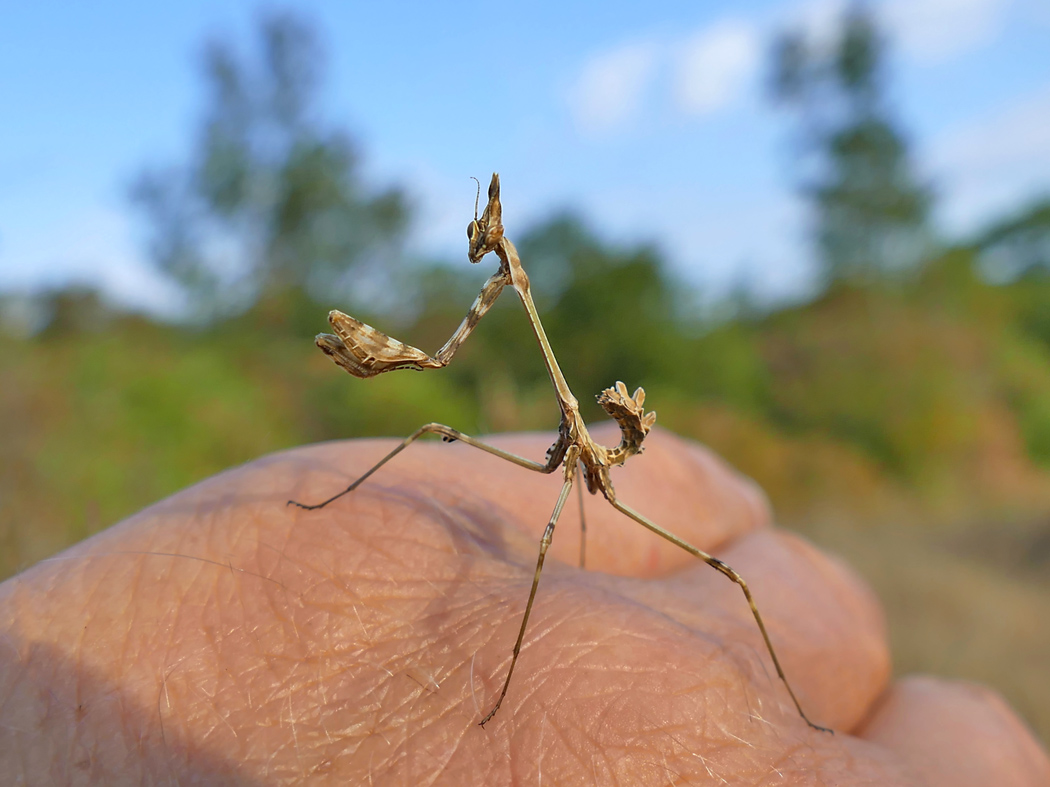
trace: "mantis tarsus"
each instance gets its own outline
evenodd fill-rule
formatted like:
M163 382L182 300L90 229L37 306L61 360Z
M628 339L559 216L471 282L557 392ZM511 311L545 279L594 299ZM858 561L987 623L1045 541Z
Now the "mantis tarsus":
M578 402L570 390L550 346L531 295L529 281L514 245L503 234L499 176L494 172L488 190L488 202L480 219L476 212L467 229L470 261L475 264L491 251L501 260L499 270L486 281L470 310L456 331L434 356L396 340L340 311L332 310L328 319L335 333L317 335L316 344L339 366L360 379L399 369L439 369L446 366L508 284L518 294L541 349L561 413L558 437L541 463L504 451L442 424L424 424L343 491L313 506L292 500L289 504L312 510L326 506L354 489L417 439L426 434L438 434L445 440L462 442L536 472L550 474L562 467L563 486L543 535L531 589L503 687L493 709L479 722L483 727L497 712L507 693L535 599L542 568L558 520L578 472L592 495L600 491L613 507L651 531L712 566L742 589L770 656L802 719L814 729L830 732L808 720L785 675L747 583L733 568L652 522L617 499L609 471L641 451L643 440L655 422L656 413L643 411L644 391L639 387L632 395L621 381L600 393L596 401L620 425L621 443L612 449L596 443L590 436L580 413Z

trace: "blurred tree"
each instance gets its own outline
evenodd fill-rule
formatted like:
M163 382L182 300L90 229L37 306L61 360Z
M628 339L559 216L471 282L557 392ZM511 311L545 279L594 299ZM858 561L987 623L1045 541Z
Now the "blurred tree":
M212 41L205 49L203 63L208 96L199 137L189 165L145 170L132 185L131 196L150 224L150 254L159 268L185 288L199 317L211 317L240 309L260 299L270 302L270 311L280 312L296 302L297 294L346 289L346 273L354 268L355 284L363 273L382 278L382 266L367 265L382 254L390 254L408 219L404 196L395 190L370 195L360 183L355 152L346 133L323 125L316 107L323 57L315 35L306 23L287 13L265 17L260 26L260 54L258 63L244 62L227 41Z
M798 112L800 155L794 155L802 194L811 201L816 213L815 235L827 280L862 280L915 266L931 249L927 222L931 203L931 191L917 180L909 159L906 141L886 110L884 95L884 41L870 12L860 3L847 9L835 46L814 42L801 31L784 32L774 43L772 85L774 100Z
M550 282L539 292L544 302L551 302L543 319L553 342L565 357L566 374L585 400L621 379L632 388L668 378L683 355L684 339L680 297L686 289L671 277L664 260L653 246L644 244L621 249L603 242L572 216L555 218L522 237L522 256L535 271L534 280Z
M1010 311L1019 326L1024 332L1038 341L1046 358L1050 361L1050 197L1044 196L989 226L971 243L982 259L982 268L993 280L1005 285L1003 289L1010 299ZM1050 463L1050 404L1042 405L1046 412L1046 424L1042 431L1040 454L1044 462Z
M65 336L86 332L103 333L120 314L107 304L98 290L87 286L75 284L64 288L48 291L42 294L41 305L47 315L46 320L45 336Z
M986 257L994 278L1000 280L1010 280L1020 278L1050 278L1050 195L1037 200L1014 214L994 223L979 236L974 244Z

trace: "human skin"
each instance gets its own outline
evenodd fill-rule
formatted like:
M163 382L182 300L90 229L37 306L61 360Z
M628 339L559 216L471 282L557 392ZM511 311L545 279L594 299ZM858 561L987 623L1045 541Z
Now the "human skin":
M557 528L518 664L504 704L484 729L477 724L499 695L533 575L539 539L559 491L561 477L533 473L461 444L417 443L351 494L316 512L285 506L288 497L312 502L336 492L390 449L390 441L353 441L313 446L266 457L186 490L0 585L0 782L22 784L604 784L1050 785L1050 761L1026 728L992 692L965 684L920 677L891 683L884 620L875 598L845 566L798 538L773 529L765 499L755 486L698 447L656 429L645 453L612 474L621 500L680 536L724 559L748 580L790 681L809 717L836 733L814 731L800 718L776 673L738 586L618 513L599 497L586 496L587 567L579 570L579 518L575 492ZM552 436L507 434L491 441L526 456L541 457ZM596 430L596 437L615 443L615 431Z

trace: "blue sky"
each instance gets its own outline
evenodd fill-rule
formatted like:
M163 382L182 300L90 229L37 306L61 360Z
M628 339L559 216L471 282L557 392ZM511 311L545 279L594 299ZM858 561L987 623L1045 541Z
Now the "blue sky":
M501 171L508 235L518 237L527 226L564 207L574 207L610 240L657 241L678 271L716 294L745 281L769 296L803 292L812 274L806 243L804 207L792 194L784 159L790 119L769 107L762 85L769 39L784 24L804 24L818 39L831 29L843 5L836 0L745 2L580 2L483 3L329 2L309 0L294 7L317 25L329 56L323 99L328 121L348 129L359 145L369 183L404 186L416 207L411 247L418 254L464 259L463 228L473 209L473 176ZM204 99L198 57L207 36L228 36L247 47L261 13L276 6L246 1L190 0L165 4L103 1L91 4L5 3L0 45L0 290L25 290L72 281L96 283L119 302L170 310L173 296L144 261L141 226L126 201L126 185L143 166L186 160ZM894 110L913 142L917 163L938 191L938 229L950 236L973 232L984 222L1050 190L1050 6L1043 0L885 0L871 3L891 36L891 94Z

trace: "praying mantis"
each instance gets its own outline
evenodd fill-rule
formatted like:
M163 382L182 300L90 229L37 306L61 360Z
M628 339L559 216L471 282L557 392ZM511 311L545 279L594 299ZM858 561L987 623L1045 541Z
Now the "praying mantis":
M582 481L592 495L600 492L614 508L642 526L708 564L741 588L778 674L803 720L813 729L831 732L808 719L784 672L749 587L742 576L724 562L681 539L618 500L609 471L642 451L643 441L655 422L656 413L644 411L645 391L639 387L632 395L621 381L597 395L598 404L617 422L621 431L620 443L611 449L592 440L574 397L556 360L530 292L530 283L514 244L504 235L499 176L494 172L488 190L488 202L480 218L476 215L467 228L469 262L478 263L491 251L500 259L499 270L485 282L470 311L448 341L432 356L335 309L328 315L334 334L317 335L316 345L342 368L356 377L366 378L401 369L423 370L444 368L508 285L518 294L540 348L561 414L558 435L542 463L510 453L442 424L428 423L415 431L348 487L316 505L289 500L287 504L310 510L322 508L358 488L369 477L423 435L435 434L450 442L459 441L533 471L549 475L561 468L563 481L559 496L542 537L533 580L504 684L495 705L479 723L482 727L496 714L506 696L521 648L537 592L546 553L552 542L554 531L574 483Z

